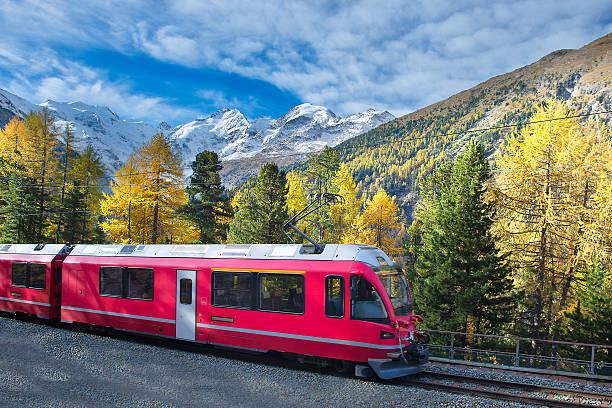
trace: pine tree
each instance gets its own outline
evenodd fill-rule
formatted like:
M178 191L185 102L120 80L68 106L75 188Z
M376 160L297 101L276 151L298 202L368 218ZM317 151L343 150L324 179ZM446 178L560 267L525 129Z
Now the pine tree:
M228 236L228 243L240 244L286 243L287 238L281 229L283 225L289 217L286 202L286 197L288 192L286 175L284 171L280 171L275 163L266 163L262 168L252 188L243 191L238 203L238 210L230 225Z
M416 296L421 304L427 305L427 321L430 326L440 329L468 332L495 332L509 321L512 301L509 295L512 285L509 275L510 271L496 247L491 233L493 205L484 201L485 185L491 175L481 144L477 142L471 142L455 160L440 167L424 187L422 204L417 215L422 224L423 234L422 239L423 245L418 252L415 268L419 278L414 283Z
M205 151L197 154L196 159L192 164L193 173L190 179L190 184L186 190L188 197L188 203L179 211L182 216L198 228L199 240L202 243L217 243L226 242L228 225L223 219L232 217L233 212L225 189L222 185L219 172L222 168L217 153L210 151Z
M36 242L38 238L38 209L39 187L36 180L28 176L25 166L15 161L11 154L5 155L0 154L0 177L4 179L0 184L0 242L7 243L27 243Z
M587 267L580 285L578 285L576 291L577 301L573 309L565 313L567 324L563 325L563 338L568 341L607 345L612 344L612 271L605 269L599 260L595 260L595 262ZM612 362L612 350L604 350L608 362Z
M69 175L73 184L69 188L69 204L67 204L66 222L71 231L67 234L70 238L67 242L92 243L97 243L105 241L99 225L100 211L100 204L103 197L102 189L105 184L103 178L106 171L100 157L91 145L88 145L82 153L74 161ZM80 226L80 231L76 229L76 225ZM64 237L64 242L68 239Z
M61 242L63 222L65 209L64 202L69 172L73 166L72 163L77 154L75 148L76 142L76 138L72 129L72 125L68 123L65 128L64 132L59 137L62 146L63 154L60 166L60 170L62 175L62 181L60 198L59 213L57 219L56 242Z
M310 159L307 168L304 172L305 182L305 186L309 196L312 197L326 193L337 193L337 187L333 181L340 167L339 157L337 151L326 146L323 151ZM320 243L330 242L334 239L332 231L334 227L328 209L324 206L312 213L305 221L308 230L313 234L315 239Z

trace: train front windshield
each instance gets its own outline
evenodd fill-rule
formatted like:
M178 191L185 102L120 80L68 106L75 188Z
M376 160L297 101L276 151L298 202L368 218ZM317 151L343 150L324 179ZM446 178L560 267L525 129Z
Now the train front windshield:
M375 271L382 283L389 297L396 316L408 316L412 311L412 307L410 295L407 283L402 271L398 268L377 268Z

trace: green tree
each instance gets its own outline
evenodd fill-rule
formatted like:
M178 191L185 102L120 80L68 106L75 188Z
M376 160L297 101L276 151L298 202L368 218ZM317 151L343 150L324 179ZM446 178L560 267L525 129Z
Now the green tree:
M188 197L188 203L180 209L179 213L198 228L200 243L217 243L226 242L228 225L224 220L232 216L233 212L225 189L222 185L219 172L222 168L217 153L210 151L205 151L197 154L196 159L192 164L193 173L190 179L190 183L186 190Z
M104 241L103 233L100 227L100 204L103 197L102 188L105 184L103 178L106 171L100 157L91 145L88 145L82 153L74 159L70 173L72 184L68 190L69 201L66 205L66 228L71 230L63 237L64 241L84 243L98 243Z
M61 143L62 155L60 163L60 169L62 176L62 184L61 189L59 211L57 219L56 242L60 242L63 237L62 228L63 226L65 207L64 203L69 173L73 166L72 163L77 154L75 147L77 141L72 128L72 124L68 123L65 128L65 131L58 137Z
M238 210L230 225L228 236L228 243L260 244L267 243L287 243L287 238L282 229L284 222L289 218L286 201L286 196L288 191L285 171L281 171L275 163L265 163L262 168L252 188L243 191L238 201Z
M563 338L569 341L585 343L608 345L612 344L612 273L604 268L599 260L587 267L580 285L577 286L576 295L578 299L573 309L565 314L567 318L567 324L563 325ZM604 350L608 362L612 362L612 350Z
M0 184L0 242L7 243L27 243L36 242L39 236L38 225L38 209L39 187L36 180L28 176L25 166L11 159L10 156L0 155L0 175L4 180Z
M512 303L512 299L509 295L513 285L509 277L510 271L504 259L497 250L491 233L493 205L484 201L485 184L491 175L481 144L472 141L455 160L440 167L424 186L422 205L417 214L423 229L422 246L418 252L418 258L415 266L419 279L414 282L419 302L427 307L428 324L434 328L470 332L493 333L509 321Z
M338 153L333 149L325 147L323 151L310 159L307 168L304 172L307 193L311 196L326 193L338 193L338 186L333 182L340 167L340 162ZM334 223L327 207L325 205L311 214L305 221L308 231L313 234L315 239L320 243L331 242L334 238Z

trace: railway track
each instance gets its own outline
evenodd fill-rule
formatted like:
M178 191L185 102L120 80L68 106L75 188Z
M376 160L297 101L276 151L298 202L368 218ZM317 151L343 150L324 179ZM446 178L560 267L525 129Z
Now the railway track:
M498 400L512 401L526 404L557 408L577 408L612 407L612 393L602 394L593 392L579 391L514 382L512 382L433 372L425 372L419 376L409 377L405 380L405 384L422 388L491 398Z

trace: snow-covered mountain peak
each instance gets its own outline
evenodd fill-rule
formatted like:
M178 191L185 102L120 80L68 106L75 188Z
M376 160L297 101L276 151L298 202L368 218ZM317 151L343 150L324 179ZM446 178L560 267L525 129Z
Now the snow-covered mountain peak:
M328 122L331 118L335 118L336 116L332 111L324 107L307 103L303 103L292 108L284 115L273 124L278 127L286 125L288 123L297 119L303 121L310 120L319 123L323 123Z
M392 119L391 113L371 110L340 118L327 108L307 103L295 106L279 119L259 118L251 122L237 109L223 108L208 116L174 127L163 121L155 128L147 123L123 120L109 108L104 106L94 106L81 102L58 102L51 99L37 106L0 88L0 126L15 115L22 116L31 110L38 111L44 106L53 111L58 130L63 131L69 123L74 131L81 149L91 144L101 156L110 173L116 171L127 159L129 155L135 151L156 132L162 132L169 136L177 152L182 158L187 175L190 171L189 166L199 151L210 150L217 152L222 160L239 160L252 158L275 159L296 153L305 154L320 151L326 146L334 146L352 137L356 136Z

